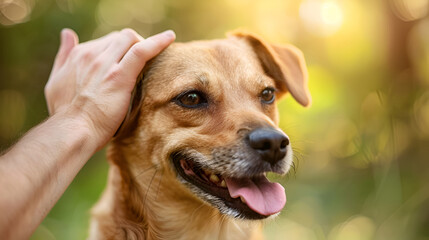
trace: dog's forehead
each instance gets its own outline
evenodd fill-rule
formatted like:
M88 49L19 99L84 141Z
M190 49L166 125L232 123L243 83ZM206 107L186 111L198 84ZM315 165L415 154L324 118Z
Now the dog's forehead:
M264 71L255 53L249 45L243 40L233 38L202 41L195 41L184 43L174 43L170 46L152 62L150 68L146 73L146 77L156 85L168 85L175 88L178 84L184 84L188 81L198 81L204 84L216 84L217 81L228 82L236 86L245 84L250 88L255 88L252 84L259 85L266 85L271 81L264 73ZM174 80L182 77L181 81Z
M209 62L215 62L224 65L225 68L229 68L240 65L253 65L253 67L258 64L256 55L250 46L245 41L232 38L223 39L200 41L195 41L184 43L173 43L172 46L167 49L167 52L171 52L172 54L182 56L185 64L188 63L195 64L195 60L199 59L201 64L205 64Z

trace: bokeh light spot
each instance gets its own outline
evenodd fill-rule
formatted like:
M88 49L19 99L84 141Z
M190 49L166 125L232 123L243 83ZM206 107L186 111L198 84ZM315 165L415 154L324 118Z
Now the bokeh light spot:
M340 6L337 2L333 1L306 0L301 3L299 13L308 31L317 35L324 36L328 36L332 35L338 31L342 25L343 21L343 12Z
M105 25L110 26L115 28L120 27L131 27L136 29L133 24L141 25L146 24L150 25L158 22L165 18L165 7L162 0L157 1L153 0L132 0L124 2L117 1L113 0L101 0L98 6L97 11L99 22L100 20L101 25Z
M338 5L333 2L327 2L322 4L321 15L323 21L325 25L333 26L337 28L340 27L343 20L343 17L342 12Z
M429 7L429 0L391 0L391 3L392 9L395 15L399 18L404 21L411 21L419 19L424 17L427 15Z
M98 16L101 22L106 24L110 26L114 26L116 27L121 26L125 26L130 23L132 19L132 15L131 14L126 7L126 6L127 5L122 2L113 0L105 0L100 2L98 6Z
M0 24L5 25L13 25L19 23L25 22L25 21L29 20L29 16L32 10L32 5L30 1L20 0L11 0L7 1L8 0L0 2Z

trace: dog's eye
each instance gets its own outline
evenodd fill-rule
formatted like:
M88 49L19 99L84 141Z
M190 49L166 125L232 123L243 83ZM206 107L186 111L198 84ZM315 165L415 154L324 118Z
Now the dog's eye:
M176 97L175 102L184 107L191 108L196 108L205 106L207 103L207 101L204 95L201 93L197 91L187 91L189 92L185 92Z
M273 103L275 99L275 90L272 88L266 88L261 92L260 96L262 103L267 104Z

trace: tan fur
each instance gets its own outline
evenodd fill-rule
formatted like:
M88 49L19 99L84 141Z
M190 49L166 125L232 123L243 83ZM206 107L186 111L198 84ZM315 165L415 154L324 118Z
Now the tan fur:
M219 211L196 196L185 186L177 180L177 174L170 163L170 155L177 149L190 148L202 154L210 155L213 149L235 146L242 136L255 126L266 126L277 127L278 116L275 104L262 108L258 96L261 90L272 85L279 89L278 97L288 91L303 105L307 106L311 102L307 87L306 71L302 54L294 48L274 46L266 43L254 35L236 32L227 39L174 44L147 65L143 71L142 82L138 83L130 112L120 130L109 146L108 155L110 166L108 183L102 197L92 211L90 239L261 239L261 221L240 220L223 215ZM217 101L205 111L184 109L170 100L189 88L205 90Z

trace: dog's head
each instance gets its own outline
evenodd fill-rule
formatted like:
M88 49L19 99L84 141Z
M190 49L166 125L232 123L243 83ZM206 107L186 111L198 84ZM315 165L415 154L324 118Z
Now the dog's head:
M277 213L282 209L286 201L284 190L279 183L270 183L265 176L268 171L283 174L287 173L292 163L292 155L291 144L288 136L277 127L278 117L276 101L288 91L301 105L308 106L311 100L307 85L307 73L302 53L293 46L272 45L251 34L239 32L229 34L228 39L173 44L157 57L147 64L137 85L134 98L128 115L116 138L124 140L145 162L145 168L149 165L164 169L163 178L174 178L177 185L188 189L185 194L191 194L215 207L222 213L230 216L248 219L262 219Z

